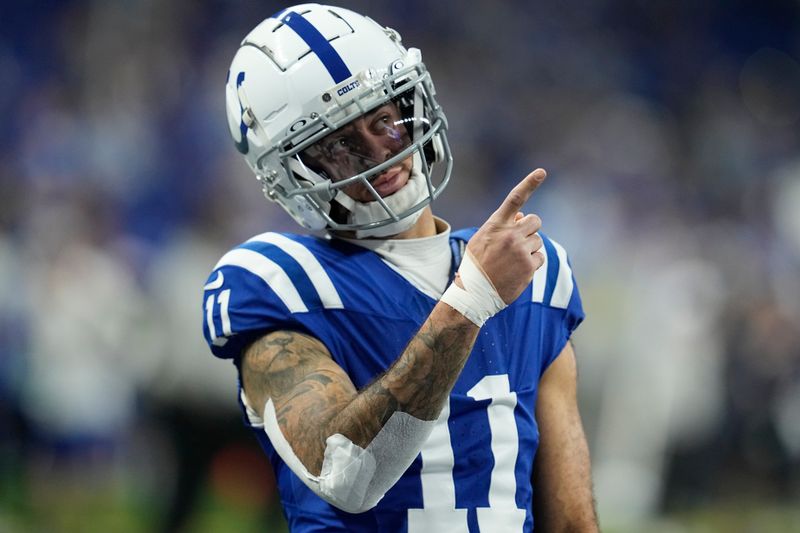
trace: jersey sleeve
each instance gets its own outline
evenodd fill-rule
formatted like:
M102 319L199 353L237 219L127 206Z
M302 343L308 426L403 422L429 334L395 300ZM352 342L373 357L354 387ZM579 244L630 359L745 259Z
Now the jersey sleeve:
M566 251L559 243L541 233L545 263L535 272L532 283L532 302L542 304L545 308L543 312L544 322L543 335L544 353L542 371L559 355L575 330L585 318L582 302L571 264Z
M222 358L237 358L245 347L259 337L271 331L286 330L300 331L315 337L327 345L330 340L329 322L322 315L326 309L342 307L338 294L324 268L308 247L282 234L267 233L254 238L224 255L215 267L204 286L203 301L203 329L205 338L215 356Z

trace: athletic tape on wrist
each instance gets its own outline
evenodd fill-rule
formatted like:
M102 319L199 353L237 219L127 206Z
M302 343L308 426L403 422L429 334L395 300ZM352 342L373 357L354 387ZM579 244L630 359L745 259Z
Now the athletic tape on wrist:
M458 271L464 289L453 283L449 286L440 299L458 311L477 326L482 327L484 323L507 305L500 297L491 281L487 277L475 260L467 248Z

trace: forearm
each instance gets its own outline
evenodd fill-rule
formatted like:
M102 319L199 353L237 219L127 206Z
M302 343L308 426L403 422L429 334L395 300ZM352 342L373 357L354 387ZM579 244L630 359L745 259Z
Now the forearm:
M264 401L262 415L264 430L285 462L309 488L331 504L349 512L361 512L374 506L417 456L466 361L478 332L478 327L444 303L440 302L388 371L363 390L357 393L346 373L330 358L326 349L318 340L292 332L279 332L267 335L245 353L242 375L248 401Z
M328 424L327 434L341 433L363 448L368 445L395 411L404 412L422 420L433 420L437 418L468 357L480 329L462 315L444 303L439 303L403 352L387 371L370 385L357 394Z
M598 527L592 491L590 456L577 404L576 390L577 370L575 357L571 344L567 344L562 352L546 371L542 379L536 409L536 414L540 429L540 443L537 453L533 480L535 488L534 512L537 529L541 528L545 531L564 532L597 533Z
M598 526L592 491L589 452L583 432L576 430L557 436L562 439L558 445L551 442L544 445L544 449L540 448L535 483L537 497L534 502L534 513L537 527L544 531L594 533L598 532Z
M272 401L276 422L297 456L312 474L319 474L323 462L327 439L339 433L361 448L366 448L395 412L403 412L421 420L432 420L436 418L463 367L477 336L478 328L446 304L439 302L404 350L386 372L361 391L357 391L344 371L332 360L328 351L318 340L295 332L277 332L266 335L245 351L242 367L242 378L247 400L261 417L267 400Z

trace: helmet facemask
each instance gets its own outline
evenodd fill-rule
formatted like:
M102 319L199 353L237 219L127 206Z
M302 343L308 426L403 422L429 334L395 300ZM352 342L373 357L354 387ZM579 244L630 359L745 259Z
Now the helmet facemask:
M419 50L411 49L403 59L395 61L388 69L365 71L328 90L306 106L309 115L296 121L262 158L264 171L262 181L266 196L281 203L300 223L310 227L307 220L317 220L316 229L328 228L335 231L354 231L357 237L381 237L399 233L413 226L425 207L440 194L448 182L452 169L452 159L446 139L447 122L434 97L435 93L429 74L419 59ZM298 215L286 206L290 203L314 210L313 216ZM270 166L277 158L281 167L278 172L267 172Z

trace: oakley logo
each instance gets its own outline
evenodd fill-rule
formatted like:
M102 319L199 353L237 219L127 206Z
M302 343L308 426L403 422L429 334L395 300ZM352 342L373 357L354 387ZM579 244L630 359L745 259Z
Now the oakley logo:
M360 82L358 80L354 80L348 84L344 86L343 86L337 90L337 96L341 96L360 86Z

